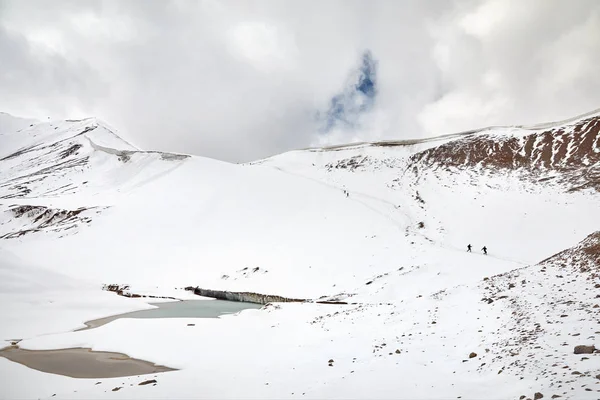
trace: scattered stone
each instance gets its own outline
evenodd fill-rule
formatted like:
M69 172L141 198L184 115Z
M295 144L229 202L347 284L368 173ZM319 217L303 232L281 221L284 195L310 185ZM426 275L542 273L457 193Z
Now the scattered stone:
M544 397L542 393L538 392L537 391L534 395L534 400L538 400Z
M525 395L521 395L519 398L519 400L522 400L526 398L526 396Z
M396 349L395 352L396 354L400 354L402 352L398 349Z
M158 382L154 379L150 380L147 380L142 382L138 384L139 386L151 384L157 383Z
M101 384L103 382L98 381L100 382L96 382L95 385Z
M552 395L551 398L553 399L563 397L559 395L554 394L556 395Z
M570 374L575 375L581 375L581 372L577 371L574 371Z
M369 281L365 284L368 285L369 285L373 283L373 281Z
M592 354L596 350L595 345L579 345L574 347L574 354Z
M123 388L121 387L116 387L111 390L114 392L118 391Z
M195 324L191 323L189 324L186 325L188 326L195 326Z
M472 358L478 357L476 356L478 355L474 352L471 352L469 355L470 360Z

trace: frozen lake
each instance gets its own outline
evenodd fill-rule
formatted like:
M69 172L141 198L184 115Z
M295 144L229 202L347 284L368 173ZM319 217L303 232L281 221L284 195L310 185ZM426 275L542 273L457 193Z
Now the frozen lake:
M87 327L79 330L93 329L121 318L216 318L222 315L232 314L247 309L258 309L263 306L259 304L227 301L223 300L187 300L181 301L154 303L150 303L158 308L137 311L106 317L86 322Z

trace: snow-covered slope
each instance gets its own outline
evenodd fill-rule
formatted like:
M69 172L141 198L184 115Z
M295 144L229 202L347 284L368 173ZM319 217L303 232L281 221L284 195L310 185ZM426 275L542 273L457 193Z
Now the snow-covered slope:
M32 125L39 122L36 119L16 117L8 113L0 112L0 134L8 132L12 132L20 130L24 128Z
M234 165L199 157L140 151L118 137L107 125L94 119L44 123L0 135L0 247L11 253L6 275L14 282L48 273L48 285L85 281L77 293L90 292L90 299L102 298L91 287L109 283L129 284L134 292L170 293L186 286L255 292L310 299L328 298L347 301L350 305L287 304L200 323L202 329L190 331L183 320L120 320L93 330L38 336L57 332L53 319L61 318L58 309L34 324L19 321L14 312L17 307L24 320L36 316L35 293L15 297L13 284L0 285L0 317L11 318L11 326L0 339L29 338L19 344L25 348L55 348L85 346L124 353L181 369L161 376L159 386L112 392L85 380L47 376L0 359L0 372L15 382L36 380L36 387L15 384L0 391L8 396L109 397L243 397L480 398L493 390L500 399L534 394L597 398L596 383L590 376L568 387L563 372L552 376L553 364L592 368L599 365L595 354L584 362L572 354L574 344L593 344L593 313L561 319L574 335L555 353L553 337L562 334L553 311L561 301L574 301L583 309L590 307L586 290L598 283L598 274L581 272L577 259L559 256L538 264L555 253L591 256L591 271L598 263L591 237L576 245L600 227L600 120L596 113L552 125L494 128L424 140L358 144L295 151L245 165ZM85 320L123 311L121 302L98 307L91 301L59 325L76 329ZM40 287L39 297L59 302L63 291ZM118 298L130 302L132 309L147 306L142 301ZM466 253L466 244L473 243L474 253ZM487 257L478 250L485 245L489 250Z
M53 122L36 124L21 130L0 134L0 200L6 205L0 218L0 235L13 237L32 232L53 230L60 231L65 219L71 222L90 222L94 215L112 205L119 193L125 193L180 166L187 156L153 152L139 151L116 135L104 124L93 118L75 121ZM76 228L78 224L66 224L71 228Z

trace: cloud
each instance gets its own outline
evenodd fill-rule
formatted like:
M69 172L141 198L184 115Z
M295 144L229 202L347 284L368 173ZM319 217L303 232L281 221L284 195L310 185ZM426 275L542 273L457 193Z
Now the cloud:
M360 59L360 63L350 75L347 82L339 93L332 97L327 110L322 113L317 113L316 119L321 121L321 126L320 131L322 135L326 136L334 130L362 130L361 120L363 116L371 111L375 103L377 92L377 63L373 58L371 51L365 51Z
M172 1L150 2L130 0L36 2L12 0L0 2L0 110L24 116L62 118L95 115L118 127L126 138L140 147L197 154L232 161L247 161L295 148L351 141L427 136L494 124L511 124L562 119L600 106L600 77L595 70L600 61L600 3L593 0L568 3L556 0L416 1L399 2L338 0L268 1ZM376 94L370 97L355 89L366 54L376 63ZM329 115L330 126L324 125L320 116ZM342 105L343 115L331 111Z
M450 20L434 32L436 43L434 49L435 59L445 85L450 88L438 100L426 105L418 116L425 134L471 129L485 125L531 123L559 120L600 107L600 76L592 72L600 60L600 3L593 1L582 1L570 4L558 1L535 0L524 2L509 0L489 0L478 4Z
M2 106L8 109L15 109L20 113L27 115L35 114L39 117L54 113L64 114L78 107L92 107L95 96L88 96L90 92L102 93L103 89L100 76L91 68L85 64L68 58L49 50L47 46L41 46L18 33L9 31L0 25L0 86L2 93Z

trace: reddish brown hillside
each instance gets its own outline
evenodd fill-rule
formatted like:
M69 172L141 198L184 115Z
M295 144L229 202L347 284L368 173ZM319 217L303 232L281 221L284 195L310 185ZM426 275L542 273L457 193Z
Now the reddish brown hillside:
M595 116L546 130L536 130L516 129L512 132L500 133L475 133L416 154L410 158L413 164L427 167L436 166L442 167L471 168L479 167L498 171L507 170L520 171L533 178L556 178L561 182L567 183L570 190L590 188L600 191L600 116Z

